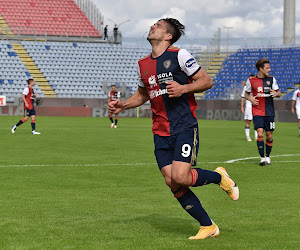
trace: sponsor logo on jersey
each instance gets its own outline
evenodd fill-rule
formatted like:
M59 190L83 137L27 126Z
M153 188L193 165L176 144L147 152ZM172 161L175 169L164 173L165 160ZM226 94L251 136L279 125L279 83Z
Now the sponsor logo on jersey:
M167 69L169 68L171 64L171 60L167 60L163 62L164 67Z
M156 85L157 87L157 83L156 80L155 75L151 75L148 79L148 83L149 83L151 88L155 87Z
M191 68L196 62L197 61L193 58L190 58L190 59L186 61L185 65L187 68Z
M258 87L257 90L259 92L263 92L263 87Z
M161 84L168 82L173 81L173 77L172 72L168 72L166 73L162 73L157 75L158 83Z
M167 90L168 89L161 89L157 90L153 90L149 91L149 95L150 99L156 98L157 97L168 93Z

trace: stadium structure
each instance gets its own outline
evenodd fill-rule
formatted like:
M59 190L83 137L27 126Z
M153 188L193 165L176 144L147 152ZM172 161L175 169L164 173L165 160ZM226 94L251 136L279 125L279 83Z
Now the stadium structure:
M137 81L136 66L137 60L150 52L149 47L141 43L126 43L120 32L116 36L112 36L107 40L103 40L103 15L91 0L0 0L0 96L5 96L7 106L2 108L2 113L19 114L16 110L22 105L20 96L26 84L26 79L32 78L36 81L35 92L42 98L43 104L39 113L43 115L61 114L57 112L51 113L47 107L90 107L84 114L88 116L104 116L108 90L112 84L116 84L122 93L122 97L128 97L137 90ZM206 45L200 46L196 42L178 45L186 48L192 53L213 79L215 87L195 97L200 101L236 101L234 109L238 109L238 102L240 98L241 82L246 79L249 74L256 72L255 62L264 56L272 61L272 73L276 78L283 93L282 100L289 100L295 87L299 86L300 72L300 47L295 36L290 40L286 39L289 33L285 33L285 42L266 41L262 45L259 41L238 43L230 39L231 46L226 48L222 44L220 29ZM71 115L80 114L79 110L70 113ZM91 109L100 107L100 111ZM232 119L241 119L241 115L236 118Z

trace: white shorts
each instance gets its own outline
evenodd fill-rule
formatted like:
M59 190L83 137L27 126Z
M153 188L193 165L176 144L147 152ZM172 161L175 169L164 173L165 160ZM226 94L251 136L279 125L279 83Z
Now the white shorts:
M296 110L297 118L300 119L300 108L296 108Z
M247 107L246 105L244 115L244 120L252 120L253 119L252 112L252 107Z

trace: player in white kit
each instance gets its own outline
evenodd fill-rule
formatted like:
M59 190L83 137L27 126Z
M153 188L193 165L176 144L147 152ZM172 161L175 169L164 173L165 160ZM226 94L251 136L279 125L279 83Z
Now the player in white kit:
M252 141L251 137L250 136L250 124L253 118L252 113L252 105L250 101L246 100L245 99L245 92L246 84L243 80L242 85L244 86L243 89L241 96L241 111L244 115L244 120L246 121L245 128L245 132L247 141ZM252 78L256 75L251 74L249 77L250 80ZM257 137L257 133L255 129L255 141Z
M296 108L296 112L298 120L299 132L299 137L300 135L300 86L294 93L292 99L292 104L291 111L294 115L295 114L295 110Z

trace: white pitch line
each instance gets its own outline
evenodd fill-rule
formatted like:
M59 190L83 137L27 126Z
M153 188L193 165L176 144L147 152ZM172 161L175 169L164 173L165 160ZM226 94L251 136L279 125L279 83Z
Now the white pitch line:
M251 159L257 159L257 158L259 159L260 157L246 157L248 158L243 158L235 159L227 161L224 162L227 163L234 163L234 162L246 160ZM270 156L270 158L278 157L282 157L295 156L299 156L300 154L288 154L286 155L278 155Z

